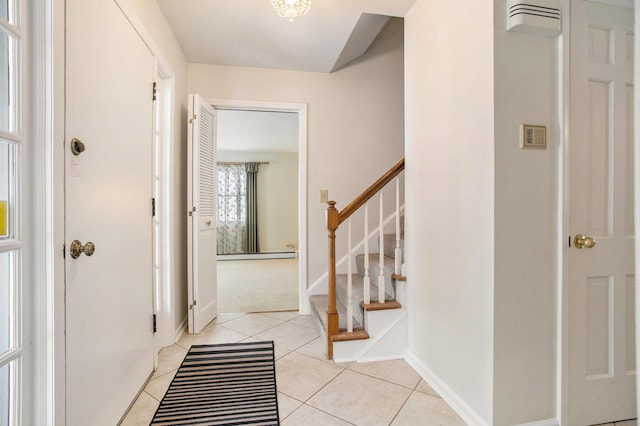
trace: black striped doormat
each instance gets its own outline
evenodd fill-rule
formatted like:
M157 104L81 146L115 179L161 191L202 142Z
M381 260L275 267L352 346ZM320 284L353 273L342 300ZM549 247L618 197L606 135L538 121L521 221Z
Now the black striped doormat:
M211 345L195 345L191 347L161 402L150 425L279 425L273 341L266 342L221 344Z

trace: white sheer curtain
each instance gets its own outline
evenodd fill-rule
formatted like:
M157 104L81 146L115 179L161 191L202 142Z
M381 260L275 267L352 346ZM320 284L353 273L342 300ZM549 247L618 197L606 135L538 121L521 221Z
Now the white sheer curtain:
M246 253L247 249L246 206L246 171L244 165L223 164L219 164L217 177L218 181L218 195L217 250L218 254L229 254Z

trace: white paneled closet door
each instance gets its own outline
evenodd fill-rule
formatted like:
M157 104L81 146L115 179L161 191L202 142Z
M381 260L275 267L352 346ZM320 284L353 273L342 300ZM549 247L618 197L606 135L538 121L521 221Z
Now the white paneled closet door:
M66 15L65 215L66 332L66 424L71 425L116 425L152 372L154 365L152 284L152 143L154 57L135 29L113 0L66 0ZM95 251L91 250L90 242L95 244Z
M189 94L188 153L188 296L189 333L198 333L217 316L217 285L216 250L217 190L216 141L216 115L213 107L196 94Z
M571 4L571 123L570 146L570 229L568 305L568 412L570 425L600 424L636 417L635 396L636 367L635 362L634 262L633 113L634 85L633 80L634 10L626 8L582 0L573 0Z

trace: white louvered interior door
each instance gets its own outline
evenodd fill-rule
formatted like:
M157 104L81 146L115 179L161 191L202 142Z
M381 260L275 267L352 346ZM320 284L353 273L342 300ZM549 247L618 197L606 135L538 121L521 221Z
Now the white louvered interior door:
M189 333L198 333L217 316L216 222L216 193L216 117L214 108L196 94L189 95L188 158L188 225L188 275Z
M574 0L572 4L571 29L571 123L570 150L570 218L571 246L568 251L569 270L568 303L568 412L570 425L586 425L606 423L636 417L635 398L636 367L635 362L634 294L633 151L633 111L634 87L633 80L634 10L626 8L582 0ZM593 238L596 246L590 247L590 240L582 249L575 240L578 234Z

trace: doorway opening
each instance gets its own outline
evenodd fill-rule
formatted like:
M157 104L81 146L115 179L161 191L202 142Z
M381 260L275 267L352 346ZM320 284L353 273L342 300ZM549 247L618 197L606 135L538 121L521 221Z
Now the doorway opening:
M217 112L218 210L218 237L216 259L218 266L218 308L221 313L255 312L299 310L306 288L306 105L231 101L217 101L212 103ZM254 243L247 235L256 235Z
M156 332L154 342L154 358L157 366L157 354L161 348L169 346L175 342L173 316L174 287L171 283L172 238L170 221L171 193L170 183L172 182L171 169L171 136L173 132L173 116L174 76L162 66L158 65L155 84L155 91L153 137L153 281L153 301Z

